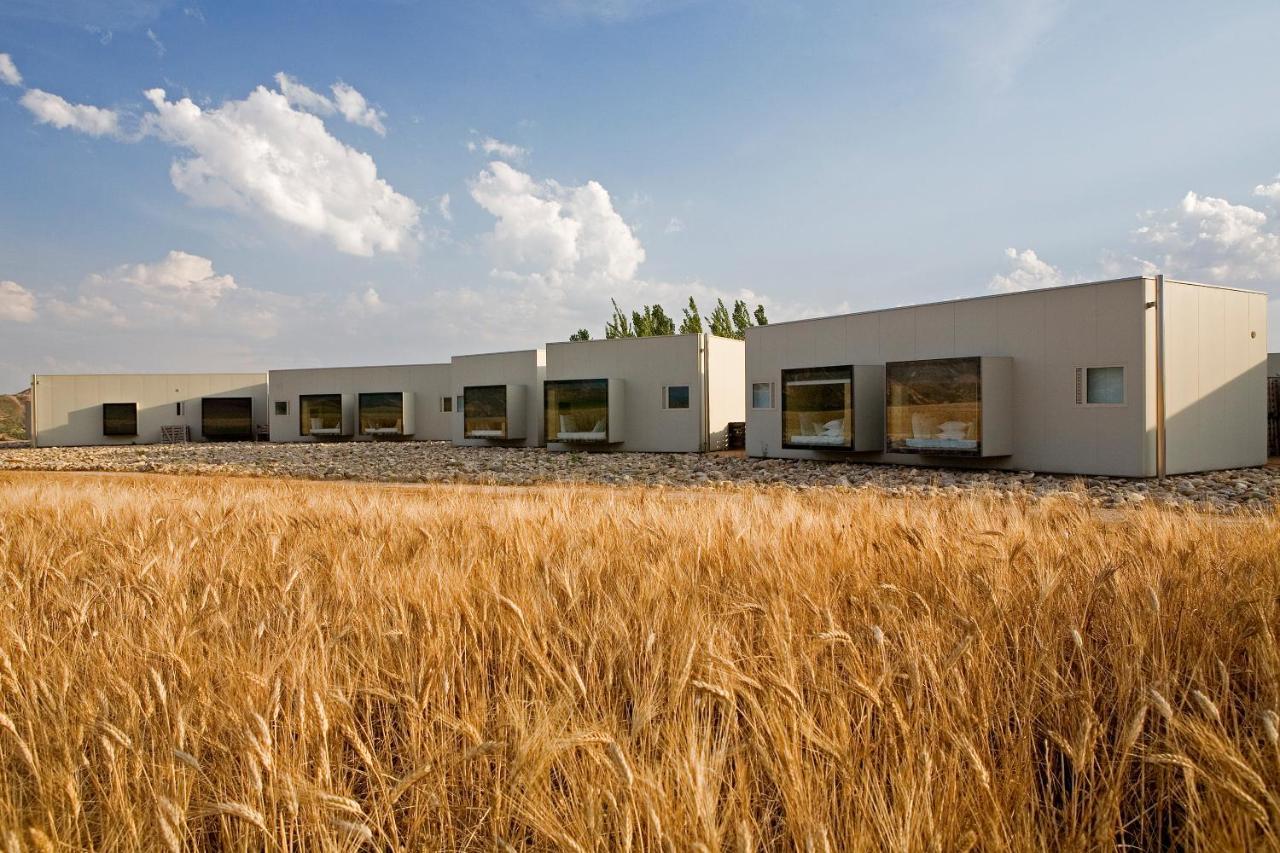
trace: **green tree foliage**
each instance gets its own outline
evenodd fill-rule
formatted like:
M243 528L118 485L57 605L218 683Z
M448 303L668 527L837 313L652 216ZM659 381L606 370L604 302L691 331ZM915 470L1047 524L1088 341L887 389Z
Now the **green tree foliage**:
M605 332L606 339L626 338L637 337L627 316L618 306L615 300L611 300L613 307L613 318L606 323Z
M632 325L637 337L644 337L670 335L675 333L674 321L668 316L660 305L649 306L645 305L642 312L632 311Z
M732 318L734 329L734 337L741 340L745 339L746 330L753 325L752 315L745 301L741 300L735 300L732 312Z
M717 336L728 338L735 337L734 329L731 316L722 299L718 299L716 307L707 319L707 323L710 333Z
M769 324L764 307L761 303L752 311L744 300L735 300L731 309L719 298L713 312L704 318L700 313L695 300L691 295L687 307L682 309L683 316L678 329L679 334L699 334L706 331L721 337L743 340L747 330L753 326ZM613 316L605 325L605 339L672 335L677 333L675 321L659 304L642 306L642 310L633 310L629 317L612 299ZM569 337L574 341L591 339L589 330L580 329Z
M703 329L702 319L700 315L699 310L693 297L691 296L688 303L688 307L683 309L683 319L679 329L680 334L692 334L701 333Z

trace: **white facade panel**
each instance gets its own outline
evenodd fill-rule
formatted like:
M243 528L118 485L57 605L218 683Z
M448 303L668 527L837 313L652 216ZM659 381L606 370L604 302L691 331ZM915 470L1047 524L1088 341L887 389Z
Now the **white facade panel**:
M749 330L747 338L747 387L764 381L779 387L782 369L855 364L872 365L934 358L994 356L1009 357L1009 455L978 459L877 452L858 453L782 448L781 411L748 409L747 445L750 456L867 461L1134 476L1154 475L1154 458L1147 453L1148 410L1145 390L1149 345L1147 279L1138 278L862 313L844 317L844 334L833 333L831 319L774 324ZM1076 369L1103 366L1124 367L1125 403L1108 406L1077 404L1075 396ZM843 351L834 349L837 339L843 340Z
M1265 294L1170 281L1164 282L1165 358L1166 473L1171 474L1262 465L1266 460L1266 298Z
M455 399L454 411L451 421L451 437L454 444L461 446L482 446L496 443L534 447L545 445L542 410L543 386L546 370L546 354L544 349L454 356L451 362L452 393ZM457 403L461 400L467 387L501 386L508 386L509 406L515 403L515 386L522 389L523 407L518 436L510 431L516 426L515 412L510 412L508 425L509 439L501 441L483 438L467 438L465 434L465 414Z
M717 418L740 411L736 405L722 402L722 397L736 396L739 401L745 401L742 371L734 366L740 363L729 354L734 347L742 348L741 341L710 340L710 335L694 334L655 337L551 343L546 348L546 381L610 379L609 442L600 445L613 450L657 452L698 452L711 446L713 432L723 428L709 421L710 389L715 386ZM688 387L688 408L667 407L664 397L672 387ZM560 450L581 449L583 445L548 441L548 448ZM812 342L795 341L799 351L811 350ZM615 409L616 404L623 408L620 418Z
M162 428L171 426L188 427L192 440L203 440L201 401L205 398L249 398L254 428L267 423L267 373L129 374L39 375L33 377L33 398L32 421L34 445L42 447L156 443L160 441ZM136 405L136 435L104 435L103 405L115 403Z
M304 395L342 395L343 432L357 440L372 440L375 436L361 435L359 420L359 394L398 393L402 395L403 415L400 428L405 437L417 440L449 440L453 414L441 412L441 399L452 394L449 364L410 365L272 370L269 374L271 409L271 439L277 443L322 440L302 433L299 398ZM323 436L327 441L340 436Z

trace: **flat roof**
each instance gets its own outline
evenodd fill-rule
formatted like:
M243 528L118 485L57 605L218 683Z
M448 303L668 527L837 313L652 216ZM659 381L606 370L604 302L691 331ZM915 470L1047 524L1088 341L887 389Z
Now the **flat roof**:
M184 372L170 371L123 372L101 373L55 373L33 374L33 378L90 378L113 377L195 377L218 376L258 376L268 374L268 369L259 371L188 371Z
M270 369L268 373L298 372L336 370L370 370L383 369L451 367L451 362L443 362L439 363L425 363L378 365L356 365L289 368L280 368Z
M1119 278L1085 282L1080 282L1043 288L1035 288L1019 291L993 293L939 300L932 302L913 303L877 308L770 323L764 328L856 316L898 310L903 310L983 300L1005 298L1032 293L1038 293L1102 285L1118 284L1143 280L1155 281L1156 275L1136 275ZM1267 294L1263 291L1175 279L1166 277L1166 283L1203 287L1261 295Z
M530 353L540 353L546 351L541 347L530 347L510 350L470 353L454 355L450 358L454 359L469 358L492 356L511 355Z

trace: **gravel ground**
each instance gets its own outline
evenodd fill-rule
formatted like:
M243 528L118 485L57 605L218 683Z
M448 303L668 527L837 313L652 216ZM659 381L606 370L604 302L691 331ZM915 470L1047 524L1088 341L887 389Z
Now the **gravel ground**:
M872 488L899 495L991 490L1036 496L1075 494L1101 506L1121 506L1151 501L1211 510L1268 509L1280 498L1280 468L1271 467L1169 477L1163 481L897 466L751 459L729 455L608 453L553 453L538 449L457 448L443 442L363 442L323 444L224 443L39 449L0 446L0 470L147 472L182 474L221 474L386 482L449 482L500 485L552 483L634 484L685 487L753 484L797 488Z

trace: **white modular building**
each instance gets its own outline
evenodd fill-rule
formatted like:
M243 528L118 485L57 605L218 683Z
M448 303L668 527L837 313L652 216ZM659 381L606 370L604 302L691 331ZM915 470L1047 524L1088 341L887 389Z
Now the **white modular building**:
M449 363L434 364L270 370L269 375L271 409L270 420L271 440L277 442L395 439L430 440L449 440L451 436L453 399Z
M743 342L702 333L668 336L551 343L546 346L546 364L542 406L544 437L548 448L555 450L609 450L659 452L697 452L724 448L730 423L744 421L744 380L745 348Z
M451 361L451 376L453 400L452 441L458 446L483 446L487 445L539 447L545 444L542 411L542 399L546 365L545 349L454 356Z
M163 440L232 441L265 437L268 410L267 373L206 373L184 374L124 374L33 375L29 435L33 446L44 447L158 443Z
M1253 466L1266 462L1267 298L1258 292L1150 277L1137 277L767 325L748 330L746 345L747 448L749 456L953 466L1138 477Z

